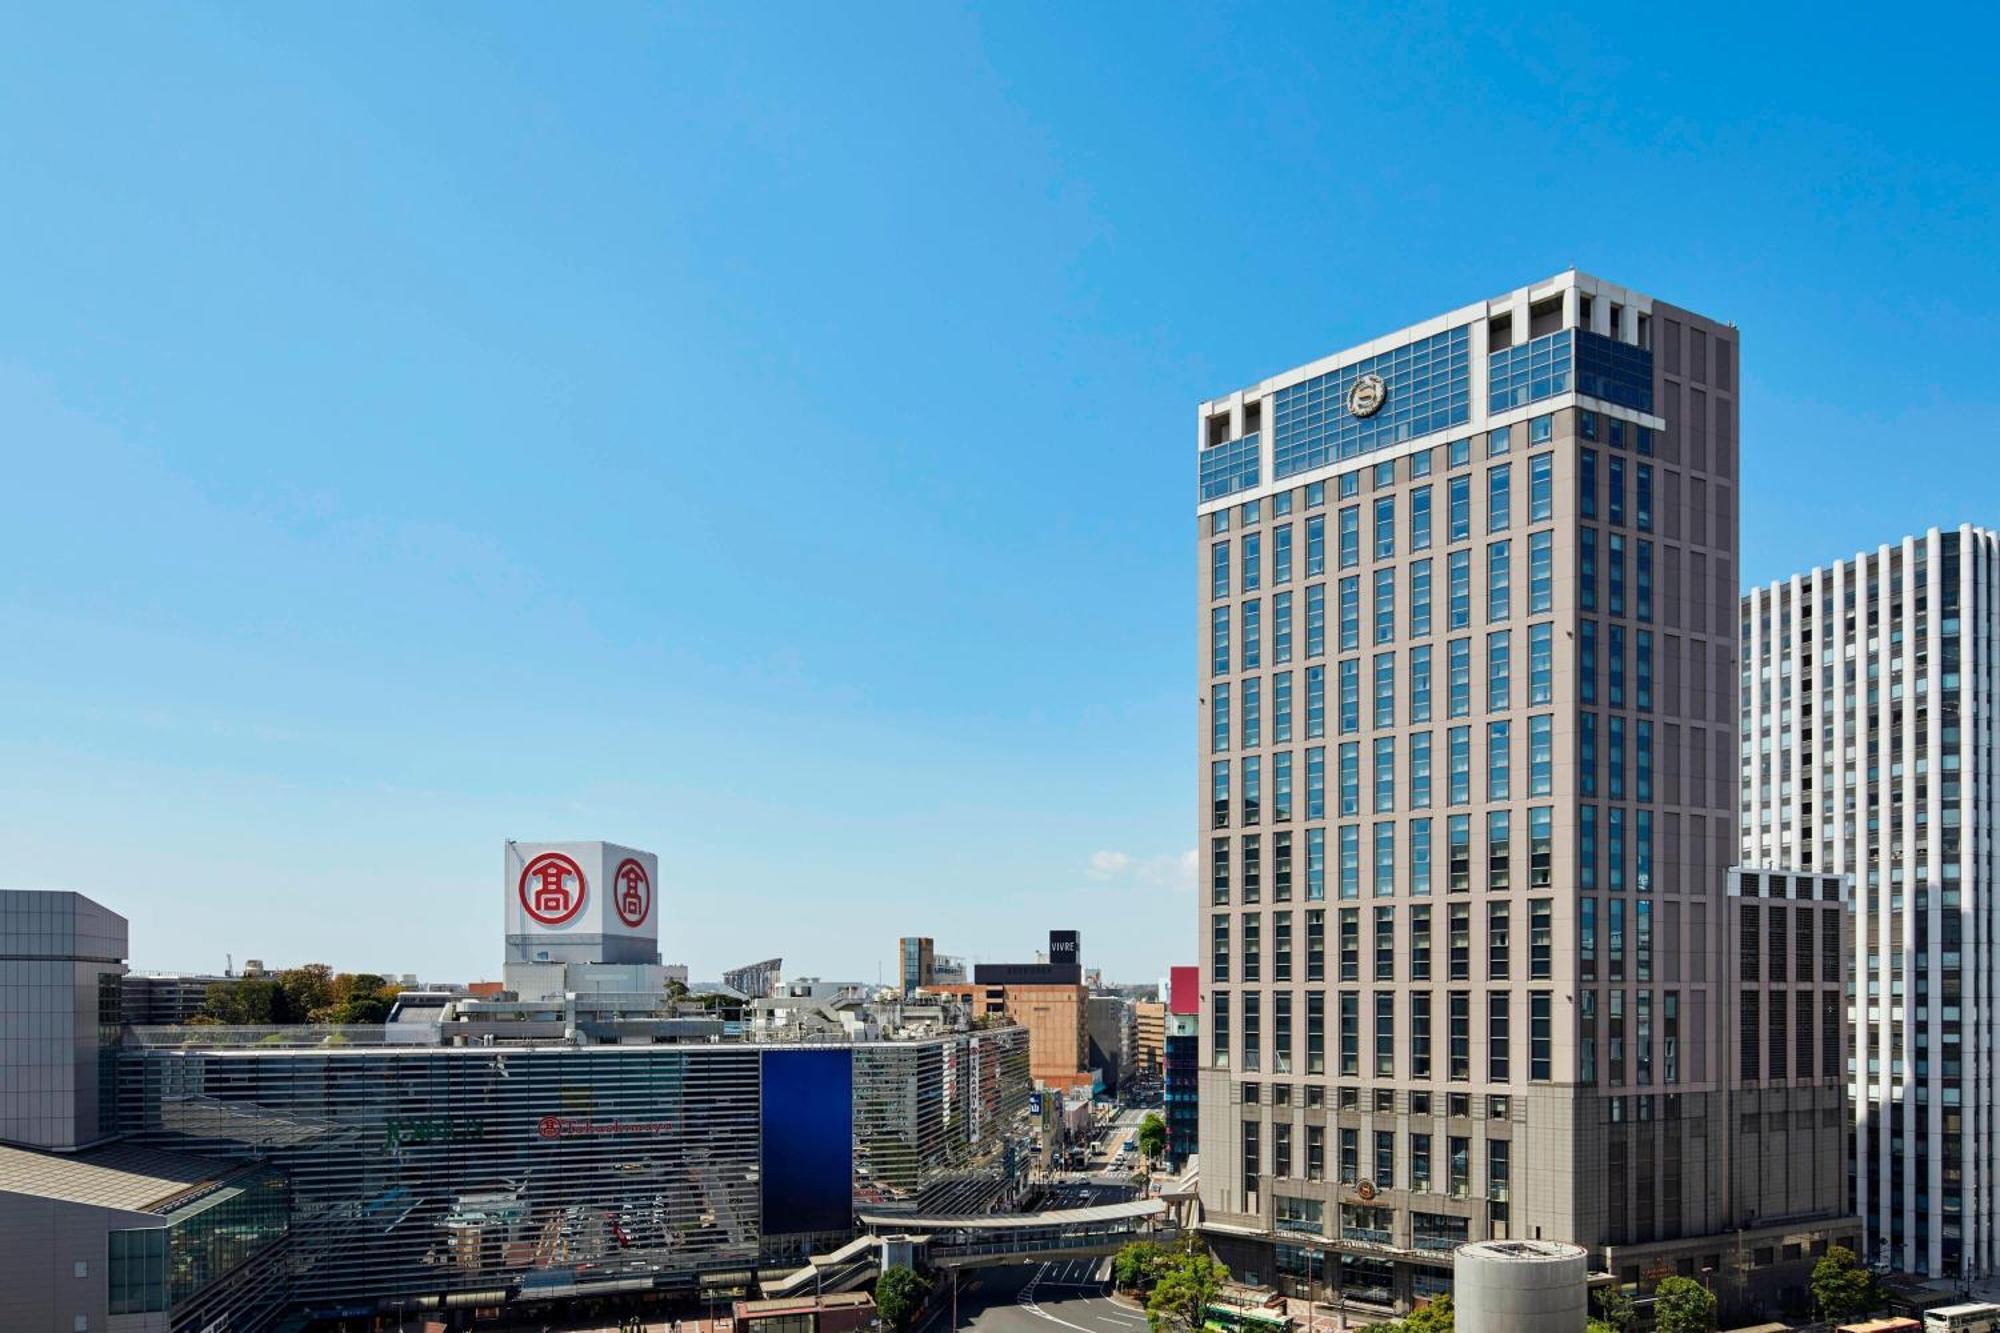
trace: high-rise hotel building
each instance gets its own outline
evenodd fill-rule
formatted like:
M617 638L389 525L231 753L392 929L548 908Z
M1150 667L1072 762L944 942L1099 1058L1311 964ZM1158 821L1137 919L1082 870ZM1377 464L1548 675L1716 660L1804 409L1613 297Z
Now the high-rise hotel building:
M1573 271L1282 373L1199 407L1200 945L1200 1187L1208 1239L1237 1275L1364 1304L1401 1306L1448 1288L1452 1245L1491 1236L1575 1241L1628 1282L1704 1273L1721 1289L1796 1278L1825 1233L1783 1219L1839 1211L1840 1084L1801 1069L1800 1177L1745 1191L1732 1185L1727 1096L1731 1034L1722 962L1735 851L1738 334L1731 327Z
M1995 800L2000 764L2000 533L1965 525L1925 534L1752 590L1742 601L1742 856L1746 865L1790 865L1846 874L1854 881L1856 910L1849 1064L1855 1112L1851 1161L1853 1206L1867 1224L1870 1259L1942 1278L1992 1274L2000 1263L1996 1232L1995 1106L2000 1106L2000 1055L1996 1055Z

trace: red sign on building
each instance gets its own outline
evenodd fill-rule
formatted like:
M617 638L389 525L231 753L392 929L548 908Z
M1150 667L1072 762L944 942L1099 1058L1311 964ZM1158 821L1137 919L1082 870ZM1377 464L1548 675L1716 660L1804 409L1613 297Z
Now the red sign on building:
M568 856L555 852L545 852L531 859L523 869L518 886L519 901L530 918L544 926L562 926L575 918L582 912L589 890L582 869Z

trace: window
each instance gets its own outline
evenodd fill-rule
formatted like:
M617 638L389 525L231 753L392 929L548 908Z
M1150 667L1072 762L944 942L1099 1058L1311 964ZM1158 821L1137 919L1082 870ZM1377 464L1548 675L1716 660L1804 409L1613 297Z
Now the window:
M1488 470L1487 529L1489 533L1504 531L1511 525L1511 464L1502 464Z
M1510 799L1510 723L1506 721L1494 721L1487 724L1488 800L1497 801Z
M1448 479L1448 541L1456 542L1468 539L1471 533L1470 508L1471 477L1459 476Z
M1394 755L1395 739L1391 735L1376 738L1374 746L1373 808L1376 813L1391 812L1395 807L1395 772Z
M1395 502L1393 496L1384 496L1377 499L1374 506L1374 557L1378 560L1392 558L1395 553Z
M1375 1042L1374 1074L1378 1077L1394 1077L1395 1070L1394 993L1389 991L1377 991L1374 996ZM1378 1187L1386 1187L1387 1181L1377 1179Z
M1530 577L1528 607L1529 614L1544 614L1552 609L1552 551L1553 533L1548 530L1531 533L1528 539L1530 562Z
M1546 623L1530 626L1528 633L1529 667L1529 688L1528 701L1530 705L1550 703L1552 698L1552 626Z
M1261 600L1252 598L1241 603L1242 642L1241 647L1241 666L1245 671L1261 669ZM1254 682L1245 682L1246 686Z
M1359 898L1360 857L1359 840L1359 828L1355 825L1342 825L1339 830L1340 864L1340 897L1345 900Z
M1259 824L1261 816L1261 758L1257 756L1246 756L1241 760L1242 774L1242 792L1243 822L1246 827Z
M1643 803L1651 802L1653 798L1653 762L1652 723L1645 720L1637 720L1634 724L1634 800Z
M1325 933L1323 909L1307 910L1307 981L1323 981L1325 977ZM1309 1015L1313 1009L1309 1003Z
M1528 795L1533 796L1546 796L1552 793L1552 717L1546 714L1531 716L1528 721L1528 738L1530 765L1530 773Z
M1325 736L1325 670L1323 666L1313 665L1305 669L1306 709L1306 734L1308 738L1319 738Z
M1230 992L1217 990L1208 1000L1208 1034L1213 1044L1214 1057L1209 1061L1218 1069L1228 1069L1230 1065Z
M1489 633L1487 637L1487 712L1503 711L1510 707L1511 679L1511 631L1502 630Z
M1470 552L1457 550L1448 555L1448 628L1453 630L1468 627L1471 621Z
M1261 719L1260 678L1252 677L1241 682L1241 743L1244 748L1253 748L1261 744Z
M1530 888L1548 889L1552 884L1552 810L1546 806L1529 808L1530 856Z
M1635 634L1635 708L1649 712L1653 706L1653 637L1651 631L1639 630Z
M1292 619L1293 596L1289 591L1276 593L1272 599L1273 619L1272 647L1274 664L1283 665L1292 661Z
M1488 906L1487 941L1489 980L1509 980L1511 961L1510 924L1510 905L1505 902L1490 902Z
M1448 663L1448 717L1469 717L1471 700L1470 685L1471 675L1469 639L1450 640L1447 645Z
M1312 584L1306 590L1306 657L1324 656L1325 652L1325 584Z
M1339 579L1339 613L1338 643L1340 651L1351 651L1358 648L1360 640L1360 593L1358 576L1349 575Z
M1211 863L1212 905L1226 905L1230 900L1230 867L1229 840L1226 836L1211 838Z
M1226 913L1216 913L1212 919L1212 963L1211 980L1217 983L1227 983L1230 979L1230 919Z
M1534 981L1550 979L1552 964L1552 905L1550 899L1536 899L1529 902L1530 935L1529 978Z
M1431 632L1431 598L1432 566L1429 558L1413 561L1410 567L1410 596L1409 633L1412 638L1428 636Z
M1653 616L1653 548L1651 542L1641 541L1636 544L1636 574L1635 617L1642 621L1650 621Z
M1346 506L1339 511L1339 546L1338 551L1339 567L1343 569L1355 567L1359 562L1359 544L1360 514L1358 506Z
M1229 823L1230 767L1228 760L1213 761L1211 768L1211 779L1213 828L1227 828Z
M1343 1077L1357 1077L1359 1073L1359 994L1343 990L1339 996L1339 1025L1338 1074ZM1350 1144L1356 1135L1355 1130L1342 1130L1343 1180L1350 1180L1353 1167L1349 1166Z
M1415 551L1429 549L1431 545L1432 488L1428 485L1413 488L1410 493L1410 550Z
M1596 679L1596 623L1591 621L1579 621L1577 629L1577 682L1580 702L1587 704L1595 703L1597 698Z
M1428 809L1432 800L1432 773L1431 732L1423 731L1411 733L1408 739L1410 775L1409 780L1410 789L1409 800L1411 809Z
M1211 687L1211 720L1212 724L1211 749L1217 752L1225 752L1229 749L1231 725L1231 692L1228 683L1217 683Z
M1247 904L1257 904L1261 898L1262 836L1251 833L1240 838L1240 854L1242 865L1243 901Z
M1607 520L1614 525L1626 523L1625 498L1625 459L1615 455L1607 459Z
M1261 1012L1262 992L1250 991L1242 994L1242 1029L1240 1049L1241 1069L1246 1072L1258 1072L1261 1068Z
M1340 730L1342 734L1351 734L1359 730L1359 660L1347 659L1339 662L1340 702Z
M1261 980L1261 918L1259 914L1252 913L1245 916L1242 922L1242 948L1240 974L1244 982L1257 982Z
M1488 603L1487 618L1489 622L1507 619L1510 614L1510 542L1504 540L1489 544L1488 551L1487 585Z
M1292 739L1292 671L1282 671L1273 674L1273 740L1278 743L1289 743Z
M1307 993L1307 1027L1305 1061L1305 1073L1322 1075L1325 1071L1325 1010L1323 993L1315 991Z
M1500 810L1488 813L1488 888L1494 892L1511 889L1511 828L1510 811Z
M1528 424L1528 438L1530 444L1550 442L1553 432L1553 415L1545 414L1531 419Z
M1607 535L1608 595L1608 609L1611 615L1623 616L1626 612L1625 581L1625 538L1620 534L1612 533Z
M1394 846L1395 824L1391 821L1377 821L1373 830L1375 875L1373 892L1375 897L1392 897L1395 892L1395 857Z
M1448 891L1452 893L1468 892L1470 887L1470 816L1454 815L1447 819Z
M1530 1060L1529 1077L1531 1081L1548 1081L1552 1076L1552 1032L1551 997L1548 992L1538 991L1530 993Z
M1410 1153L1411 1191L1428 1192L1431 1186L1431 1135L1427 1133L1412 1133L1409 1137ZM1414 1243L1420 1248L1454 1248L1466 1239L1461 1230L1448 1247L1440 1242L1426 1246L1424 1237L1418 1236ZM1458 1223L1463 1228L1463 1219L1449 1219ZM1414 1214L1413 1219L1430 1215ZM1429 996L1418 997L1427 1001Z
M1510 1078L1510 995L1505 992L1490 992L1488 996L1488 1082L1505 1084Z
M1449 908L1448 923L1448 979L1455 981L1469 980L1470 971L1470 907L1464 904L1454 904Z
M1597 605L1597 548L1595 531L1589 528L1578 528L1578 606L1584 610L1595 610Z
M1469 992L1455 991L1448 994L1448 1078L1453 1081L1465 1081L1470 1079L1470 997Z
M1211 544L1211 598L1226 598L1231 592L1230 545L1226 540Z
M1325 551L1325 516L1310 516L1306 521L1305 575L1310 576L1323 574L1326 566Z
M1376 572L1374 580L1373 610L1374 614L1374 642L1379 645L1395 641L1395 582L1396 570L1392 567L1386 567Z
M1431 664L1432 650L1428 644L1410 648L1409 659L1410 685L1410 722L1423 723L1431 720Z
M1231 669L1231 624L1230 607L1224 603L1213 608L1211 614L1211 674L1218 676L1227 675Z
M1255 532L1246 532L1242 538L1241 561L1241 590L1247 592L1259 590L1261 583L1261 536Z
M1471 442L1468 438L1451 442L1448 447L1448 467L1455 468L1468 464L1470 460L1471 448Z
M1393 1132L1377 1130L1375 1134L1375 1184L1379 1192L1394 1188L1394 1149L1395 1137ZM1377 1234L1369 1239L1378 1239L1381 1244L1389 1244L1389 1222L1393 1210L1378 1208L1373 1210L1377 1217L1375 1230ZM1378 1010L1378 1028L1382 1016ZM1393 996L1386 998L1393 1004ZM1382 1073L1392 1072L1385 1069Z
M1411 866L1410 879L1410 890L1413 896L1428 896L1431 892L1431 820L1427 818L1409 820L1409 850Z
M1308 747L1306 751L1306 778L1305 819L1310 820L1325 819L1325 752L1323 747Z
M1306 896L1309 901L1320 901L1325 899L1325 830L1320 827L1306 830Z
M1316 508L1325 504L1325 485L1323 481L1308 483L1305 489L1305 502L1308 508Z
M1431 908L1427 905L1416 905L1411 908L1412 918L1411 930L1410 977L1411 981L1427 981L1431 979Z
M1636 487L1634 523L1640 531L1652 531L1653 471L1651 465L1639 464L1636 468Z
M1272 582L1277 585L1290 583L1292 575L1292 525L1288 523L1274 527L1273 533ZM1285 500L1290 499L1288 494L1278 498Z
M1487 457L1491 458L1507 454L1511 444L1511 427L1501 427L1487 432Z
M1448 729L1448 784L1447 805L1462 805L1470 803L1470 774L1469 727L1460 726Z
M1597 865L1597 807L1590 805L1581 805L1578 810L1578 887L1585 890L1593 890L1598 886ZM1587 932L1585 938L1586 950L1590 942Z
M1581 448L1578 453L1578 514L1584 518L1595 518L1597 514L1596 492L1597 456L1595 451Z

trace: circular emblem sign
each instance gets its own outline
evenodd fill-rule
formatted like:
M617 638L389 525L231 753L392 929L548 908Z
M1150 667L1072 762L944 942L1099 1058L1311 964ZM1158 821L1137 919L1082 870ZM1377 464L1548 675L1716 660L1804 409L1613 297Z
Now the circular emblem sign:
M1364 1201L1372 1201L1376 1196L1376 1188L1372 1182L1364 1179L1360 1181L1356 1187L1356 1195Z
M1350 414L1357 418L1366 418L1378 412L1386 401L1386 387L1381 377L1373 373L1367 373L1358 378L1351 387L1347 397L1347 404Z
M612 890L615 909L621 921L629 927L637 928L644 924L650 913L652 890L649 877L643 865L634 858L627 858L620 863L613 877Z
M578 916L584 907L588 890L582 869L568 856L554 852L545 852L533 858L522 871L518 887L519 899L528 916L541 925L552 927L564 925Z

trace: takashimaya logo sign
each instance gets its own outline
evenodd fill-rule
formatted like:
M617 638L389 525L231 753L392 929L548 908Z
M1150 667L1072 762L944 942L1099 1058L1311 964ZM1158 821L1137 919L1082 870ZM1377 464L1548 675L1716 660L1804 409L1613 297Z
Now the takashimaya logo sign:
M582 869L568 856L555 852L545 852L531 859L524 868L519 881L518 894L522 907L533 920L545 926L561 926L576 918L583 909L589 891Z
M653 1136L673 1133L673 1124L667 1121L586 1120L549 1115L541 1117L537 1123L537 1136L543 1140L603 1136Z
M1359 377L1350 388L1347 398L1347 406L1351 415L1358 418L1367 418L1379 411L1386 402L1387 392L1385 383L1378 374L1366 373Z
M392 1151L406 1144L463 1142L483 1139L487 1128L483 1122L463 1120L435 1119L431 1120L390 1120L385 1125L385 1147Z
M613 876L612 890L615 909L621 921L629 927L637 928L644 924L649 914L652 903L652 888L649 877L644 867L637 859L627 858L621 862Z

